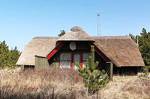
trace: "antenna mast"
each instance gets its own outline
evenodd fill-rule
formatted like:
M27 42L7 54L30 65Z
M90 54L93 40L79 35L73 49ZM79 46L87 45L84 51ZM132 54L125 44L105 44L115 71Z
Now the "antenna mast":
M99 24L100 19L100 15L101 14L97 13L97 36L101 35L100 34L100 22Z

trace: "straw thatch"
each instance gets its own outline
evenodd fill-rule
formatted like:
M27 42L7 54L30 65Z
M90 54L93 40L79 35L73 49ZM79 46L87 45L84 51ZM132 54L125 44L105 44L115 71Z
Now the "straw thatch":
M144 63L137 45L129 36L110 36L108 37L93 37L91 38L95 39L95 45L110 59L115 65L120 67L123 66L144 66Z
M53 37L39 37L33 38L31 42L26 46L19 59L17 63L17 65L35 65L35 55L45 57L55 48L57 40L58 41L95 41L94 43L100 51L112 61L115 65L119 67L124 66L144 66L144 63L137 45L130 37L126 36L117 36L99 37L92 37L90 36L80 28L79 27L75 27L71 29L71 32L68 32L64 35L59 38Z
M56 39L58 38L54 37L36 37L32 39L31 42L29 42L22 53L17 62L17 65L35 65L35 55L46 57L47 54L54 48L56 44Z
M84 41L91 41L92 40L86 32L82 30L83 29L77 26L74 26L73 29L72 27L70 32L67 32L57 40L60 41L79 41L77 40Z

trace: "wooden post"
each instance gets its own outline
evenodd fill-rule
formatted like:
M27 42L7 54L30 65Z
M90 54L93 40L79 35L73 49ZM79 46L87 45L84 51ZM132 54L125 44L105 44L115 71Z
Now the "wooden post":
M111 61L110 64L110 80L113 81L113 65Z
M94 45L91 45L91 54L93 62L95 62L95 52Z
M109 76L111 81L113 81L113 63L111 62L106 62L109 63Z

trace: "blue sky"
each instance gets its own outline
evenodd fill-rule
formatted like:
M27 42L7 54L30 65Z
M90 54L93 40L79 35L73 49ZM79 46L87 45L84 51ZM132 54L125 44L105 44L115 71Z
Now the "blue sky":
M99 22L100 24L100 35L127 35L130 33L135 34L139 34L140 30L141 32L142 27L145 27L149 32L150 28L150 8L149 3L150 5L150 0L0 0L0 41L6 40L11 49L15 46L17 46L19 50L22 50L27 43L35 36L57 36L59 32L63 29L67 31L73 26L77 25L80 26L91 35L97 35L96 25L97 23L97 17L96 15L98 11L100 14Z

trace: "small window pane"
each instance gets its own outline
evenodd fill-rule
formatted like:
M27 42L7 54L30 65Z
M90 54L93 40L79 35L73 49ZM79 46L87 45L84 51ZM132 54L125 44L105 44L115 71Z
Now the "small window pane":
M88 59L89 55L89 53L83 53L83 60L87 61L86 60Z
M75 54L74 57L74 61L76 62L80 62L80 54Z
M63 60L71 60L71 54L69 53L62 53L60 56L60 61Z

